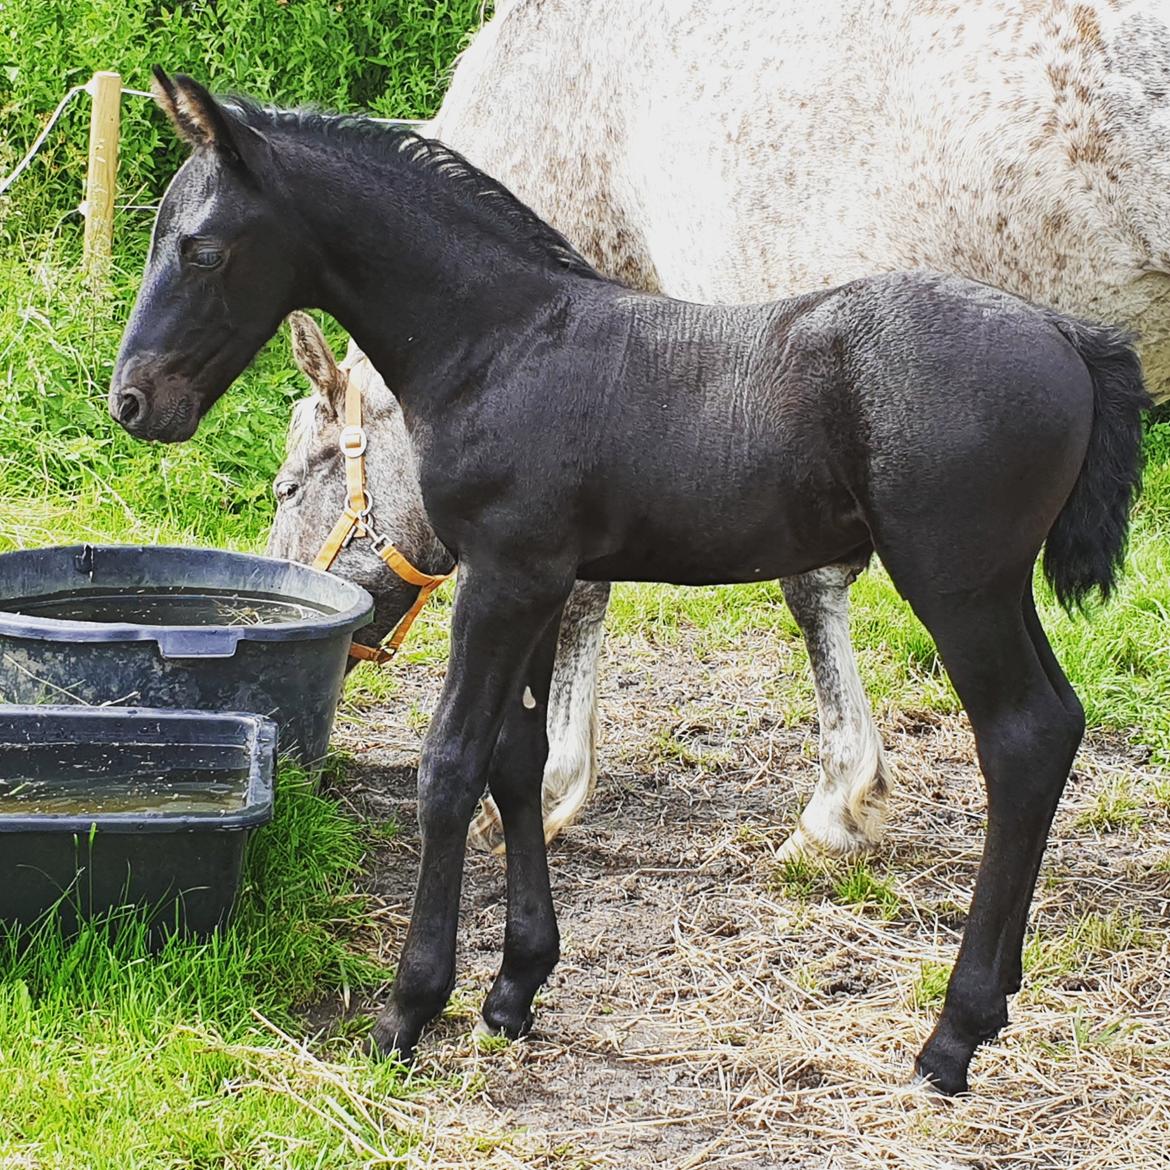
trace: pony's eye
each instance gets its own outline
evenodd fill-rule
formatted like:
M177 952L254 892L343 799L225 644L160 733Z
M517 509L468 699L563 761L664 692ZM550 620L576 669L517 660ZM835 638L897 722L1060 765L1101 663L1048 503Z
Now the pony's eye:
M297 482L292 480L278 480L274 486L274 492L279 503L285 503L293 499L297 494L299 490L299 486Z
M223 253L213 248L202 247L194 250L189 256L189 262L195 266L207 269L212 269L218 266L223 260Z

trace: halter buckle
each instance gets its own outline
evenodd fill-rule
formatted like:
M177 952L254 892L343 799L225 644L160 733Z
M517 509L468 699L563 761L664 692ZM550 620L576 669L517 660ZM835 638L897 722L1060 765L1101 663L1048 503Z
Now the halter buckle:
M348 495L343 508L343 514L351 518L357 524L365 526L372 511L372 498L368 490L363 490L363 508L358 512L353 511Z
M339 434L338 445L341 452L346 458L353 459L362 457L367 449L368 439L365 429L360 425L346 425Z

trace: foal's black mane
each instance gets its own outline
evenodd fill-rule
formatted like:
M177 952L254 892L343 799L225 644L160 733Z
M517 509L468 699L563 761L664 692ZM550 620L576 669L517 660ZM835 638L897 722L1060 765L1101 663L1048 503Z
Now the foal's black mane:
M302 109L283 109L264 106L243 97L232 96L225 105L228 113L262 135L269 130L288 133L300 141L317 141L324 145L345 150L361 161L411 167L422 173L430 172L448 183L449 190L458 194L473 213L489 207L503 223L516 230L522 241L535 245L559 266L578 275L602 279L601 274L558 232L539 217L501 183L472 164L458 152L407 127L378 122L362 115L337 115Z

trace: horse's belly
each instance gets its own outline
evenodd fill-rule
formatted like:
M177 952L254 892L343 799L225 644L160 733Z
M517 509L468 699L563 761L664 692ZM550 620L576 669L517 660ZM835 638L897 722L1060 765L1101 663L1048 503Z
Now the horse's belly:
M1106 286L1095 289L1095 296L1085 309L1085 315L1091 319L1120 324L1136 333L1148 390L1157 403L1170 399L1170 273L1149 273L1122 287Z
M734 504L722 509L709 496L691 506L679 502L627 520L607 533L599 533L593 552L578 568L579 578L589 580L657 581L683 585L743 583L789 576L846 559L871 541L855 505L826 492L812 497L775 495L772 508Z

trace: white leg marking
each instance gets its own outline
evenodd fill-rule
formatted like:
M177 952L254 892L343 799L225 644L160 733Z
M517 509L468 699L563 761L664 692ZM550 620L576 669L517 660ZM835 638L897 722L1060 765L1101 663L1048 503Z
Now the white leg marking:
M567 607L552 680L548 720L549 754L545 769L542 796L546 842L577 817L593 792L596 783L597 697L598 660L603 637L603 621L608 595L607 590L598 603L595 598L588 606Z
M848 573L836 566L816 572L815 588L809 589L794 610L805 633L814 677L820 725L820 770L816 787L796 829L779 851L779 858L785 859L813 852L845 855L870 849L879 843L883 832L890 775L881 742L857 668L849 635L848 612Z

